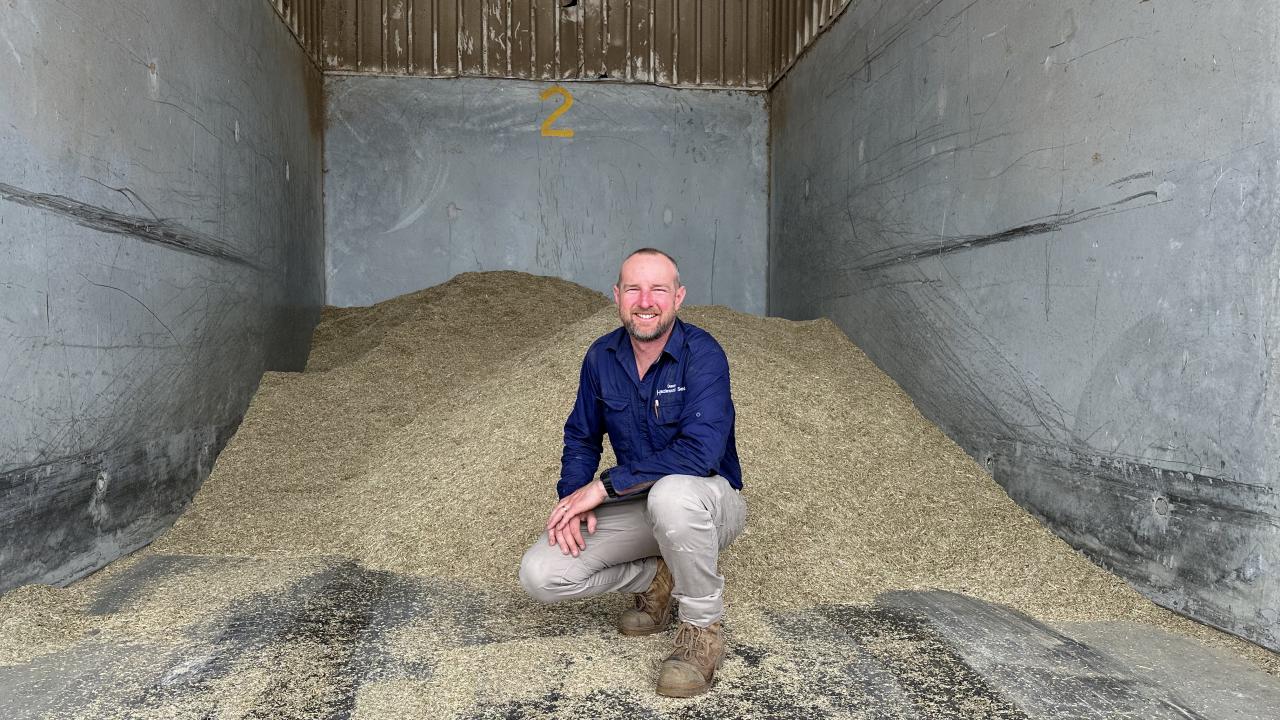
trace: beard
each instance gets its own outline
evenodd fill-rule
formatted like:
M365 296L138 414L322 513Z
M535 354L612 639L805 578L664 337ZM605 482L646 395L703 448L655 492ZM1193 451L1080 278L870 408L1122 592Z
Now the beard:
M639 342L649 342L663 336L673 325L677 315L673 313L662 320L655 326L653 330L648 332L640 331L636 326L634 321L631 316L624 317L622 322L630 337Z

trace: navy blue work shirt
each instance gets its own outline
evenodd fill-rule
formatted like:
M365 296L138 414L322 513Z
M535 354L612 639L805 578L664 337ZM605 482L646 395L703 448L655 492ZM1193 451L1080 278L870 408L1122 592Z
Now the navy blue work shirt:
M617 492L673 474L700 476L722 475L734 488L742 489L741 470L735 442L735 412L731 397L728 361L722 347L709 333L677 318L663 351L641 380L627 330L623 326L593 342L583 361L576 403L565 425L561 476L556 489L561 499L592 481L601 457L603 433L607 432L620 465L610 469L610 479Z

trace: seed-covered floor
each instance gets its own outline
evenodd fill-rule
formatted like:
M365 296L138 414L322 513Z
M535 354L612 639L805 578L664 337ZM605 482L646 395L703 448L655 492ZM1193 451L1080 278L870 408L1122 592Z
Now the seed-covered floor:
M592 340L618 324L612 306L599 294L565 281L513 273L474 273L370 308L325 310L306 373L267 373L239 430L187 513L155 544L66 589L26 586L0 597L0 716L160 718L408 717L1131 718L1272 718L1280 715L1277 656L1165 612L1075 552L1011 502L995 482L917 410L906 395L831 323L758 318L717 307L687 307L681 316L715 334L729 354L749 515L748 529L721 560L727 584L730 653L712 694L689 701L663 700L650 689L670 637L622 638L612 629L621 596L545 608L525 598L516 579L517 563L553 504L562 424L572 403L582 354Z

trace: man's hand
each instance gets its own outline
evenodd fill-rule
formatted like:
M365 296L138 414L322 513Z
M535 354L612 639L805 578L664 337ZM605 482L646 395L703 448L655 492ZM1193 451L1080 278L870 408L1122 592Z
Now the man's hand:
M562 530L568 526L570 518L584 513L597 507L607 498L607 494L601 481L597 479L590 482L559 501L549 517L546 526L547 530L558 529Z
M551 544L560 544L562 551L571 552L575 557L584 546L579 527L580 522L587 521L589 535L594 533L596 520L593 510L608 497L600 480L594 480L558 502L549 517L546 526Z
M571 554L576 558L585 547L585 542L580 529L581 522L585 521L588 534L594 534L597 522L594 511L590 510L581 515L572 516L564 530L550 529L548 533L550 545L558 545L565 555Z

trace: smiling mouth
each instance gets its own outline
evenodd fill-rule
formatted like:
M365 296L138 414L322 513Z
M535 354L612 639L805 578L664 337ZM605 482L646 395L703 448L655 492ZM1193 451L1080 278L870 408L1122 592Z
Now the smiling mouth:
M657 314L645 313L635 313L636 317L645 320L650 320L656 318Z

